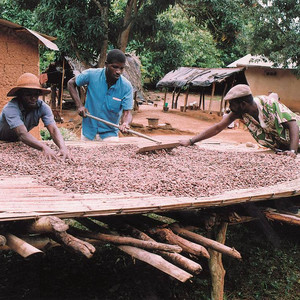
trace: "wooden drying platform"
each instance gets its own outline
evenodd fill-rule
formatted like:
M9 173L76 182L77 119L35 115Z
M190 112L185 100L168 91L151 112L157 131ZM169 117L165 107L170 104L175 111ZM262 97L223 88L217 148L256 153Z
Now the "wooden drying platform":
M38 217L54 215L61 218L80 217L134 214L139 214L153 212L161 212L201 208L219 207L245 203L263 201L300 195L300 178L295 180L271 186L253 189L234 190L220 194L215 196L194 198L186 197L166 197L149 195L137 193L115 194L85 194L65 193L49 186L38 184L36 180L30 176L20 176L14 177L0 176L0 221L12 221L29 219L33 219Z

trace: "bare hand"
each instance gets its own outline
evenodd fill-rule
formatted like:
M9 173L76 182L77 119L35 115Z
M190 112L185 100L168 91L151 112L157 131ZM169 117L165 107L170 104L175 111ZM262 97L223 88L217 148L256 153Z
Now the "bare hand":
M278 155L282 155L289 156L293 158L296 158L297 157L297 153L294 152L289 150L285 150L287 151L282 151L274 152Z
M130 128L128 124L126 123L124 123L120 125L119 128L121 132L126 132L124 133L128 132L128 131Z
M55 161L59 160L58 159L56 154L55 151L54 151L50 148L47 146L45 147L44 147L42 151L42 155L46 157L45 158L51 162L52 162L52 158Z
M190 139L186 139L188 140L179 140L179 144L182 146L185 146L186 147L191 145Z
M59 156L61 157L63 161L66 161L67 160L71 162L75 162L74 158L72 156L67 149L60 149L58 153L58 157Z
M82 106L77 109L79 110L77 110L79 115L83 117L86 117L86 113L88 113L88 110L83 106Z

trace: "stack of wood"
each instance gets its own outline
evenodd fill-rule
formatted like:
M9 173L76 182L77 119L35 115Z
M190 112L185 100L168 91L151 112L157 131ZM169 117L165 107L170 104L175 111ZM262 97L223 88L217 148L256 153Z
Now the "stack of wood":
M211 259L213 253L225 254L237 259L241 259L240 253L236 250L227 246L222 243L206 237L194 232L197 227L184 227L174 220L169 224L148 216L136 215L130 216L82 218L64 220L53 216L42 217L38 219L10 224L2 227L0 238L0 250L13 250L25 258L34 255L43 254L42 250L46 250L52 247L61 246L70 251L91 259L98 245L110 243L134 258L145 262L179 280L185 282L201 272L202 266L198 263L199 258ZM167 219L165 216L160 218Z

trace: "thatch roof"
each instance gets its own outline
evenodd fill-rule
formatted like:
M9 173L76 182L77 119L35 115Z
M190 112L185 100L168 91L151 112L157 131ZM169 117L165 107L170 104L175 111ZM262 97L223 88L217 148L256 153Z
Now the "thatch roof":
M243 72L244 68L243 67L235 68L201 68L185 67L181 67L176 70L174 70L166 74L157 84L157 88L164 87L179 87L181 88L187 85L194 86L200 86L205 87L209 86L214 82L220 82L236 73Z

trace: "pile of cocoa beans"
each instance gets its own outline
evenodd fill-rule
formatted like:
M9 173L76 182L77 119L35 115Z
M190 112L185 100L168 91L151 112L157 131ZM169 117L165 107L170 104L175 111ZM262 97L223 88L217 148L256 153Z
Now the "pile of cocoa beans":
M1 175L15 176L20 175L32 175L39 183L52 186L59 190L78 193L119 193L136 192L153 195L187 197L198 197L216 195L228 190L260 187L267 186L295 179L300 176L300 162L292 158L273 154L243 152L223 152L200 149L196 147L181 147L174 149L169 153L162 151L157 153L141 154L136 154L137 146L131 145L103 145L89 148L69 145L69 149L76 162L46 161L40 152L21 143L0 143L1 158L0 163ZM49 142L50 147L57 151L57 147Z

